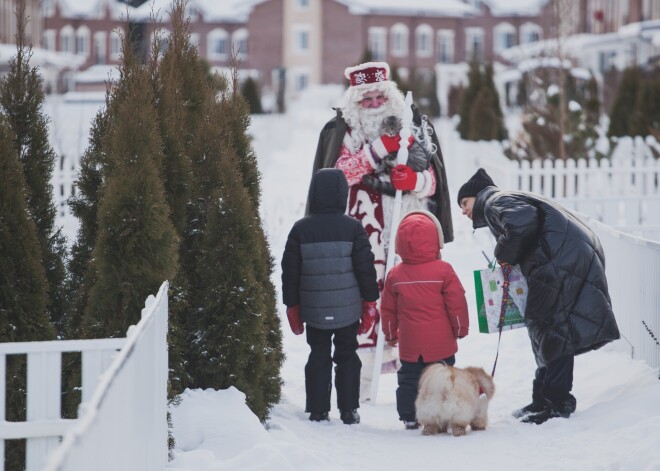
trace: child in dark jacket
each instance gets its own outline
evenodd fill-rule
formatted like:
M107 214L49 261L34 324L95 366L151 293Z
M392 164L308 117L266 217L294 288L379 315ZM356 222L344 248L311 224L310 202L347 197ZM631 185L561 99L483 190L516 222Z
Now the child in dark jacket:
M310 413L309 420L316 421L329 420L333 360L335 365L335 384L341 420L346 424L358 424L360 419L358 412L359 402L361 362L357 354L357 335L369 331L377 315L376 302L379 296L373 253L365 230L360 222L344 214L348 195L348 184L343 172L336 169L321 169L313 175L309 193L309 215L296 222L289 234L282 261L282 278L283 300L286 306L289 323L294 334L299 335L305 331L303 323L307 323L307 341L312 349L305 368L306 400L306 412ZM331 342L336 348L331 356Z
M381 304L384 337L390 346L395 346L398 342L401 366L398 372L397 409L400 419L408 430L418 428L414 403L417 396L417 385L423 369L430 364L441 362L452 366L455 362L455 354L458 349L457 339L468 335L469 321L467 304L463 287L451 265L440 258L443 241L442 229L434 215L426 211L412 211L405 216L398 227L396 239L396 251L403 261L391 269L386 279Z

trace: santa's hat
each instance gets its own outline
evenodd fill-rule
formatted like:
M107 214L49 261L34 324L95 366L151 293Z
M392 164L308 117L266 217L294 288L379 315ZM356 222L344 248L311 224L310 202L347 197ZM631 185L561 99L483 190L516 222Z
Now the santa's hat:
M389 82L390 76L390 69L388 64L384 62L367 62L355 66L346 68L344 72L345 77L349 80L350 88L354 87L360 89L367 89L376 88L373 86L385 82Z

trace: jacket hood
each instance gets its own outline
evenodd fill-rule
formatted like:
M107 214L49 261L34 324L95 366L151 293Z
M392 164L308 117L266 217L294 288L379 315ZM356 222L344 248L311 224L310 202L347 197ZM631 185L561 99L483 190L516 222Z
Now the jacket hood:
M484 210L486 201L495 193L500 190L495 186L488 186L479 192L476 197L472 210L472 214L473 228L476 229L486 227L487 223Z
M431 212L418 210L408 213L401 222L398 228L396 238L396 250L404 262L414 264L432 261L441 258L441 249L444 244L444 239L441 226L437 218Z
M341 170L330 168L319 170L313 175L309 191L309 213L345 213L348 197L348 183L344 174Z

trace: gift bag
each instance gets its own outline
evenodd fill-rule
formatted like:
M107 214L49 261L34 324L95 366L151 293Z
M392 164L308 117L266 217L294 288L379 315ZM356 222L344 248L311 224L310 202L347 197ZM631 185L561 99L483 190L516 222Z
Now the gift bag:
M497 267L474 271L475 284L479 329L480 333L495 333L499 331L498 325L500 320L503 292L503 284L504 280L501 267ZM507 299L504 322L501 330L507 330L524 327L524 315L528 291L527 282L520 269L519 265L514 265L509 278L509 294Z

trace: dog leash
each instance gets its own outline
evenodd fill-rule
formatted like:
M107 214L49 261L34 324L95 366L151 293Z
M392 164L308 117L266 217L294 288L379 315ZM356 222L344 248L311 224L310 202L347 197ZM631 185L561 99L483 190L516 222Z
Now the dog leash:
M498 358L502 332L505 319L506 309L508 301L508 291L510 274L512 269L511 265L506 264L501 266L504 281L503 282L503 291L501 309L498 325L499 332L497 349L496 351L496 355L491 375L491 377L494 377Z

